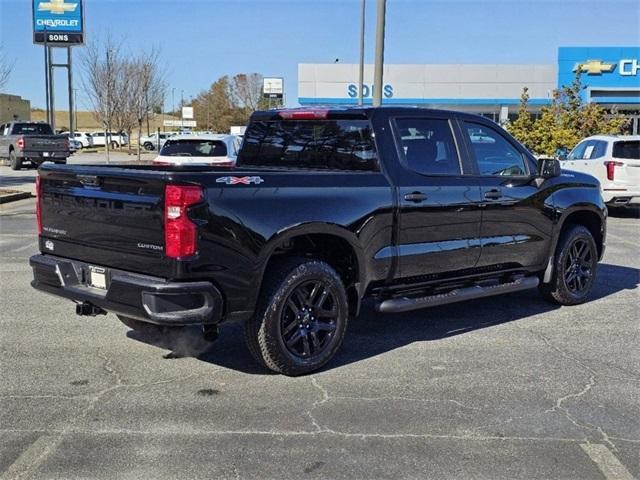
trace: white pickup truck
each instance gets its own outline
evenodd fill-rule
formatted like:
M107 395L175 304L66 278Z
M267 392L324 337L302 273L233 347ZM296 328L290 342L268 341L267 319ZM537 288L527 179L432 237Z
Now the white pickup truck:
M111 148L116 148L128 145L128 136L124 133L109 132L108 136L109 140L109 144ZM93 147L104 147L106 144L105 138L106 139L104 131L95 131L90 134L93 141Z

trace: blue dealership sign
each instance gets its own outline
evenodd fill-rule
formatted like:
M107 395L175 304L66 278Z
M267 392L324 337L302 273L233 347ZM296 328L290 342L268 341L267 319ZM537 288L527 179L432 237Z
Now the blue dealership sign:
M582 74L581 78L582 84L586 87L583 94L585 100L597 103L610 104L640 104L640 46L628 47L560 47L558 53L558 87L567 86L571 84L579 70Z
M83 7L82 0L33 0L32 6L33 12L33 23L34 43L46 43L70 45L83 43L84 26Z

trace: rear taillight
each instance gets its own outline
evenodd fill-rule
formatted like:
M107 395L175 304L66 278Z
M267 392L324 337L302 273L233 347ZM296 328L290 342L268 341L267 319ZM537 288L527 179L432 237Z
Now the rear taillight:
M607 171L607 179L612 182L615 178L615 167L618 166L622 166L625 164L624 163L616 161L606 161L605 164Z
M165 188L165 256L173 258L179 258L191 256L195 254L197 250L197 226L189 219L187 210L191 206L201 202L203 197L201 188L196 186L168 185Z
M16 142L16 146L20 149L24 149L25 144L24 137L21 136L20 138L19 136Z
M38 236L42 234L42 224L41 203L42 196L41 193L41 179L39 175L36 178L36 216Z

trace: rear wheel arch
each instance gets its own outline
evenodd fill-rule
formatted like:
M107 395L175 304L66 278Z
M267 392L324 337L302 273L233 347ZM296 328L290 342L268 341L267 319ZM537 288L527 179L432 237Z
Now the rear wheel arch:
M261 273L261 289L267 272L288 257L303 257L323 261L330 265L341 277L347 292L350 315L355 316L359 312L360 302L364 291L365 265L359 248L348 239L346 233L339 230L327 231L326 227L321 230L308 230L302 231L294 230L281 235L276 239L272 241L264 260L264 266Z

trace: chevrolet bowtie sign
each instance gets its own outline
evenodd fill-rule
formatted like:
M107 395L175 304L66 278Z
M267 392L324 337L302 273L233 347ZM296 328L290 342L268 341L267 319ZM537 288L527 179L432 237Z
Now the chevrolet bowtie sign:
M611 72L615 69L616 65L615 63L608 63L598 60L589 60L583 63L577 64L572 71L577 72L579 69L582 73L586 73L590 75L599 75L603 73Z
M82 0L32 0L33 22L34 43L40 44L44 43L70 45L79 44L83 43L84 24L83 11L83 5Z
M576 72L580 71L589 75L601 75L604 73L613 73L618 66L618 74L622 76L636 76L640 68L640 62L636 59L623 59L616 63L611 63L598 60L589 60L583 63L578 63L574 66L573 71Z

